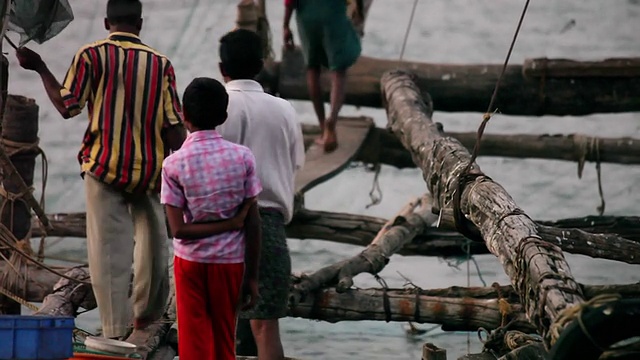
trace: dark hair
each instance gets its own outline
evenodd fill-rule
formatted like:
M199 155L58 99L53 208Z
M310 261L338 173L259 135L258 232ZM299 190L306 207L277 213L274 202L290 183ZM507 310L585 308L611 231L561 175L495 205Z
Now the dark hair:
M254 79L262 69L263 65L263 55L261 38L255 32L244 29L238 29L228 33L220 39L219 53L222 69L225 75L233 79Z
M220 82L214 79L205 77L200 77L194 79L186 88L183 95L183 108L184 114L187 120L196 127L201 130L212 130L224 123L227 118L227 110L229 98L225 88Z
M128 25L135 26L140 20L142 16L142 4L140 0L109 0L107 3L107 21L113 25Z

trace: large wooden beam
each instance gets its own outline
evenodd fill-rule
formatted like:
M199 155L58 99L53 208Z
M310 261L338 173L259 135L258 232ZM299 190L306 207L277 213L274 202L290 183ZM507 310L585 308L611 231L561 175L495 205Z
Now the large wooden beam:
M517 295L512 286L473 287L455 287L432 289L389 289L389 321L406 321L441 324L444 330L464 330L475 331L479 325L491 330L501 324L503 314L499 308L497 299L505 299L510 305L510 313L506 315L516 319L516 328L525 331L536 331L526 319ZM289 310L288 316L328 321L328 322L368 320L387 320L384 304L384 289L352 289L339 293L332 289L324 289L310 296ZM96 308L95 299L92 295L90 286L77 287L71 282L60 281L53 290L55 282L60 278L43 269L31 266L30 271L31 277L20 284L25 287L26 300L32 302L45 302L39 312L45 314L74 315L80 306L85 309ZM580 285L587 299L603 294L618 293L624 298L640 297L640 284L610 285ZM64 274L87 281L88 271L86 267L67 269ZM0 262L0 271L10 271L6 262ZM415 304L419 304L419 312L415 311ZM298 277L294 276L294 281L299 281Z
M535 158L542 159L574 161L578 163L580 168L587 162L593 162L627 164L640 164L640 140L628 137L616 138L603 138L578 134L543 134L539 135L523 134L484 134L480 155L519 158ZM365 144L359 154L358 160L366 162L376 161L399 168L412 168L416 166L412 160L411 155L394 135L386 129L378 128L373 128L369 140L376 144ZM476 132L445 132L446 136L450 136L458 140L469 150L473 148L476 138ZM305 145L310 146L321 131L318 125L303 124L303 130Z
M619 61L615 69L596 76L591 69L613 68L612 62L605 60L607 66L599 66L597 62L590 62L583 66L576 66L563 72L552 67L547 75L539 76L540 71L533 71L526 65L509 65L506 70L496 104L501 113L512 115L584 115L594 113L607 113L640 111L640 78L635 65L627 68L626 61ZM407 69L416 74L416 85L423 92L428 92L434 100L435 110L442 111L484 112L501 69L502 64L472 64L468 65L434 64L414 62L400 62L363 56L349 71L347 79L346 103L358 106L382 107L379 80L386 71L397 68ZM283 50L282 61L271 68L263 80L283 98L301 100L309 100L306 82L304 61L299 51ZM323 79L323 89L328 100L329 80L326 74ZM524 64L540 64L542 59L529 60ZM627 59L636 63L638 59ZM551 59L547 63L558 62ZM523 74L534 73L530 77Z
M640 237L640 217L587 216L582 218L563 219L555 221L536 221L540 235L544 240L556 245L566 252L635 264L640 262ZM296 213L286 229L288 238L323 240L352 245L367 246L386 223L385 219L369 216L302 209ZM467 256L464 247L469 241L454 230L428 226L410 242L404 245L397 253L403 255L438 256L444 257ZM50 236L63 237L86 237L84 212L69 214L50 214L54 228ZM471 255L490 253L485 243L471 241L469 250ZM39 228L33 227L33 237L41 236Z
M583 296L560 249L542 240L535 224L516 204L509 194L498 184L483 174L477 164L472 164L471 173L478 177L457 186L460 177L471 157L466 148L455 139L444 136L438 126L431 120L432 110L423 100L425 96L430 104L427 94L421 92L408 73L397 71L385 73L381 82L390 128L398 136L405 147L411 152L416 163L422 171L429 191L433 194L435 205L442 210L454 199L454 191L459 191L460 208L465 218L476 226L492 254L497 256L521 297L527 316L549 343L551 339L549 330L550 326L565 309L583 303ZM502 93L510 92L503 89Z

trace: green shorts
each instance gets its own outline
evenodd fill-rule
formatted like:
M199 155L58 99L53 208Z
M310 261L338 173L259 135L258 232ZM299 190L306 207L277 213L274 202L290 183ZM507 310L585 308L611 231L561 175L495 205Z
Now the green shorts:
M298 2L296 20L302 49L307 67L312 68L325 67L331 70L345 70L356 62L361 53L361 46L360 39L351 21L346 14L346 0L305 0Z

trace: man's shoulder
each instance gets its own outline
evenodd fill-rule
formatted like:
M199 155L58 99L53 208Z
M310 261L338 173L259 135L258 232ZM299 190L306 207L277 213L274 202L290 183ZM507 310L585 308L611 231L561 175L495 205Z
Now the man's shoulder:
M159 51L150 46L149 46L142 42L138 43L133 43L126 46L118 45L108 38L105 38L88 43L81 47L77 52L78 56L89 51L102 47L106 45L110 45L127 49L132 49L137 50L144 51L164 61L169 61L168 57Z

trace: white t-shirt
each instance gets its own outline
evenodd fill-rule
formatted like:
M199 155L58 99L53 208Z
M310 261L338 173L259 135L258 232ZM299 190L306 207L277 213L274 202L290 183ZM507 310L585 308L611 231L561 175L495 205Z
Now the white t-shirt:
M293 204L295 188L294 180L296 171L303 166L305 158L303 137L301 127L296 118L296 112L292 105L286 100L265 93L262 87L258 82L251 80L232 80L225 85L229 96L228 117L225 123L217 129L224 139L248 147L253 153L256 160L258 177L262 184L263 190L258 197L258 206L278 209L282 213L287 224L293 216Z

